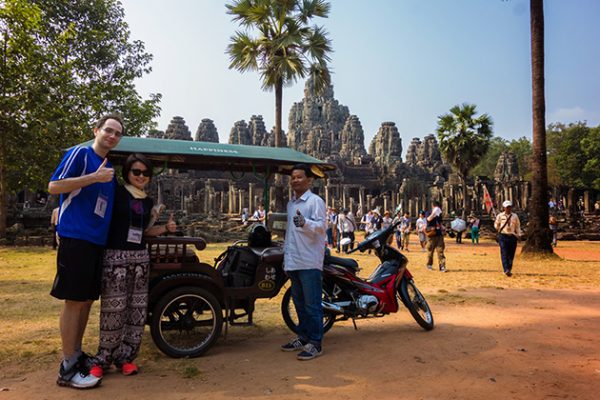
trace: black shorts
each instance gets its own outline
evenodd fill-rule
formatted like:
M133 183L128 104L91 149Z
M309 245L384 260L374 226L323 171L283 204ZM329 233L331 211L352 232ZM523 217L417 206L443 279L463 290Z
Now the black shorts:
M57 253L57 271L50 294L54 297L60 299L78 301L97 300L100 294L101 286L102 263L103 257L104 247L84 240L61 237Z

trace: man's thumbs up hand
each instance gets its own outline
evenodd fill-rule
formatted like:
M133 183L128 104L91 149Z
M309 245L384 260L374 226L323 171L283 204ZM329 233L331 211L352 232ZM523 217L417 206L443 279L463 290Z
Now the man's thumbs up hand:
M103 162L101 164L98 168L96 172L95 171L96 182L102 183L111 182L114 177L114 169L112 168L107 168L106 166L107 162L107 158L104 158Z
M293 222L296 227L303 227L305 224L305 219L303 215L301 213L299 209L297 209L296 212L296 214L293 218Z

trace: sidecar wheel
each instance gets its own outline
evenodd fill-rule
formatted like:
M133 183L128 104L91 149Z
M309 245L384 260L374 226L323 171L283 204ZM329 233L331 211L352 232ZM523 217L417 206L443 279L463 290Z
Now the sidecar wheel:
M292 299L291 292L291 288L288 288L284 294L282 301L281 308L282 315L285 322L288 327L292 332L297 333L297 329L298 321L294 305ZM335 321L335 315L331 313L323 311L323 334L329 331L333 325ZM323 288L323 298L328 300L329 296Z
M168 356L176 358L191 357L198 357L211 347L218 338L221 332L223 321L222 307L213 294L202 288L190 286L177 288L165 294L158 302L154 308L150 325L151 333L154 342L159 349Z
M412 280L409 281L405 278L403 278L398 289L398 295L403 303L408 309L412 316L421 327L426 330L432 330L434 327L434 322L432 313L428 304L425 299Z

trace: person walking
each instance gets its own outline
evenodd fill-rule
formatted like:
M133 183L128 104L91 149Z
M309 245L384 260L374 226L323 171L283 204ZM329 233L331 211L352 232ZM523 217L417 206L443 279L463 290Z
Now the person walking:
M426 217L427 223L426 230L428 239L427 246L428 255L427 264L427 268L431 271L433 268L433 255L435 250L437 252L440 272L446 272L446 259L444 253L445 245L443 233L442 216L442 212L439 201L431 201L431 210Z
M150 221L159 217L151 215L155 202L146 194L145 189L150 182L153 175L152 163L143 154L132 154L126 160L122 169L122 174L125 185L117 187L115 194L115 203L103 260L100 320L100 333L98 350L94 360L94 364L90 370L91 374L98 378L102 378L105 371L114 364L124 375L132 375L138 373L138 367L134 362L139 352L147 315L150 256L144 238L158 235L168 232L174 233L177 227L171 215L166 225L150 226Z
M81 389L97 387L102 380L88 373L91 363L88 355L82 351L82 342L92 304L99 298L101 284L102 260L112 214L116 181L113 168L106 158L108 154L119 142L126 131L121 117L113 114L102 116L97 122L93 130L95 139L91 146L76 146L68 150L50 180L48 187L48 193L60 196L60 206L57 229L60 240L57 253L57 271L50 294L54 297L64 301L59 323L62 346L63 359L59 366L57 385Z
M468 220L471 230L471 236L472 244L479 244L479 230L481 222L480 220L475 214L471 213Z
M284 269L290 279L292 297L299 321L296 338L281 346L282 351L300 351L296 358L300 360L310 360L322 354L323 323L322 296L322 272L325 248L324 244L327 226L325 202L310 190L314 177L309 166L305 164L297 164L292 169L290 183L293 192L292 197L287 205L287 229L284 242Z
M517 242L522 234L519 217L512 212L513 203L509 200L503 201L504 212L498 214L495 220L494 226L498 233L498 242L500 247L502 266L506 276L511 277L512 273L513 261L517 246Z

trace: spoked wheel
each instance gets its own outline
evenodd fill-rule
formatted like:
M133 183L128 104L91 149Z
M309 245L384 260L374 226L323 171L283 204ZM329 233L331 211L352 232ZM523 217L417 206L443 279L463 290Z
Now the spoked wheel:
M151 324L151 333L153 340L158 348L167 355L176 358L200 356L214 344L221 332L223 320L222 309L218 301L213 294L206 290L198 287L180 287L165 294L154 307Z
M284 294L282 301L281 308L283 318L285 322L289 329L296 333L297 333L298 320L296 311L293 302L291 294L291 288L288 288ZM335 315L331 313L324 310L323 313L323 334L330 330L333 325L335 321ZM327 301L331 301L329 294L323 288L323 300Z
M428 304L425 299L412 280L408 280L403 278L398 289L398 294L402 302L408 309L415 320L424 330L432 330L434 327L434 322L432 313Z

